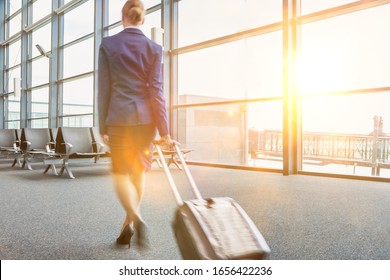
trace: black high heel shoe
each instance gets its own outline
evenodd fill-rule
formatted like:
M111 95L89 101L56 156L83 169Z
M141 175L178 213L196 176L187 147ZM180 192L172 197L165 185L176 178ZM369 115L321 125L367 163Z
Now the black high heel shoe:
M148 244L147 231L147 227L144 222L140 222L134 226L136 235L137 237L137 243L136 243L138 247L146 249L150 246Z
M133 237L134 231L135 230L131 229L131 228L129 224L125 226L125 227L122 231L120 235L116 240L117 244L124 245L128 244L128 248L130 248L131 240L132 235Z

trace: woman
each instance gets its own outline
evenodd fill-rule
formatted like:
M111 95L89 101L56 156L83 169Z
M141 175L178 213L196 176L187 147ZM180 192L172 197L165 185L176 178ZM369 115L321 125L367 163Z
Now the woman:
M162 89L162 76L161 72L162 48L157 44L146 37L138 27L144 23L145 10L141 0L129 0L124 5L122 11L122 22L124 30L117 34L103 39L99 51L99 72L98 104L100 133L104 142L110 146L112 158L112 174L116 193L126 213L126 217L117 240L117 244L128 244L130 249L131 238L135 230L138 245L145 246L145 225L140 213L139 207L143 195L145 182L145 172L151 169L153 150L152 141L154 140L157 128L163 143L169 145L170 141L165 102Z

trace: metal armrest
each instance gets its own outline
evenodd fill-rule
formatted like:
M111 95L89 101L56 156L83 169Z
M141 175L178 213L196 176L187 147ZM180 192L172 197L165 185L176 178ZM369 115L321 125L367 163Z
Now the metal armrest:
M26 144L26 148L25 151L29 151L31 146L31 142L29 141L24 141L22 142Z
M71 149L72 151L73 145L70 143L69 143L65 142L67 143L63 143L61 144L66 146L66 154L69 155L70 155Z
M104 150L103 149L106 145L100 142L95 142L94 144L96 145L96 149L98 153L100 153Z
M13 144L13 148L15 151L19 151L20 147L18 145L19 141L15 141Z
M53 147L54 143L55 142L48 142L47 144L46 142L45 149L47 153L54 153L54 151L52 147Z

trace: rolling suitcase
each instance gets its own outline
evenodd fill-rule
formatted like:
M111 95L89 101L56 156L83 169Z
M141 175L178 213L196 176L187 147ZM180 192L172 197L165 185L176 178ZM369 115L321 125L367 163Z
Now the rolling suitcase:
M178 205L172 225L176 240L183 259L192 260L216 260L265 259L270 253L270 249L262 235L248 215L233 198L225 197L209 198L203 199L187 166L184 157L176 143L174 147L189 181L191 187L196 199L183 201L178 191L175 183L168 167L166 163L160 146L156 143L156 148L171 187L176 199Z

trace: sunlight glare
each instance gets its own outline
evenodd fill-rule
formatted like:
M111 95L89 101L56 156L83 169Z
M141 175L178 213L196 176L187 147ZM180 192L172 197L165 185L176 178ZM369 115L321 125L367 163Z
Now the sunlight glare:
M340 72L335 63L335 58L330 58L325 55L323 55L319 52L306 52L304 56L300 57L297 61L296 69L297 73L297 90L299 95L312 95L323 94L328 93L334 91L342 86L343 75Z

